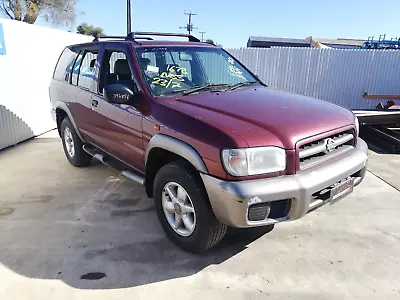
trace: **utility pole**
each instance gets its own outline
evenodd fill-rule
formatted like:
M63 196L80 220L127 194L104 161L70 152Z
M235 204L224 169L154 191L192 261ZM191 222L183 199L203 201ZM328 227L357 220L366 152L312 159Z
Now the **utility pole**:
M193 28L192 20L192 16L196 15L197 14L193 13L191 11L188 13L186 12L183 14L188 15L188 24L184 27L178 27L182 29L182 28L186 28L186 29L188 32L188 34L192 34L190 33L194 30L192 29L198 29L194 27Z
M127 0L127 33L128 35L131 31L132 33L131 24L131 1L129 0Z
M204 34L208 32L201 31L199 32L201 35L201 41L204 42Z

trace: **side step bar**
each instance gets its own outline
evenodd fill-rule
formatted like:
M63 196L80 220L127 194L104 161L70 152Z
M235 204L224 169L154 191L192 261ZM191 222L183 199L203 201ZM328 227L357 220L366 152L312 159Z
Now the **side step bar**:
M109 156L105 156L105 155L96 151L97 150L86 145L83 145L83 150L93 157L101 162L106 165L114 169L121 171L121 175L141 185L145 185L145 179L142 175L130 170L125 170L123 169L127 168L123 163Z
M124 171L120 174L122 175L129 179L142 185L146 184L145 183L145 178L142 176L136 173L134 173L130 171Z

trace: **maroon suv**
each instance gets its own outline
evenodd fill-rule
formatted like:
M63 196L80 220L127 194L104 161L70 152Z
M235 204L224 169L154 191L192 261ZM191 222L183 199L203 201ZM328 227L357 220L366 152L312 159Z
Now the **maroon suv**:
M152 37L158 35L168 36L173 34L147 33L131 33L126 38L96 39L91 43L68 46L60 56L50 88L51 101L66 156L71 164L78 167L89 165L93 157L121 171L123 175L145 186L148 197L154 197L158 217L167 235L182 248L194 252L203 251L215 245L223 238L228 226L241 228L272 225L278 222L298 219L327 203L333 203L348 195L365 177L367 158L367 146L358 136L358 121L353 113L343 108L321 100L275 91L267 87L241 63L221 48L202 42L189 35L176 35L190 38L188 42L155 41Z

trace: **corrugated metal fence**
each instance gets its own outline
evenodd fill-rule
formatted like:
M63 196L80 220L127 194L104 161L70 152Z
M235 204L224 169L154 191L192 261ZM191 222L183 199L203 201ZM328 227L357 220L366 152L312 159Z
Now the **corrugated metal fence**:
M226 49L242 62L264 82L275 89L323 99L350 109L374 109L378 101L367 101L362 98L364 92L375 94L400 94L400 51L332 49L297 48L284 48L279 47L270 49L254 48Z
M0 150L6 147L14 144L18 142L26 140L34 136L34 133L30 127L20 118L4 106L0 104Z

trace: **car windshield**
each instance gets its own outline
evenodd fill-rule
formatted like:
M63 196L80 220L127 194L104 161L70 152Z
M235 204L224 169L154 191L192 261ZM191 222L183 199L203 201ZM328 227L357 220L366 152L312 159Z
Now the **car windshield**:
M177 93L186 94L193 92L200 92L245 85L248 83L258 82L259 81L244 68L232 57L221 48L201 47L142 47L137 49L142 74L152 95L158 97L166 96Z

